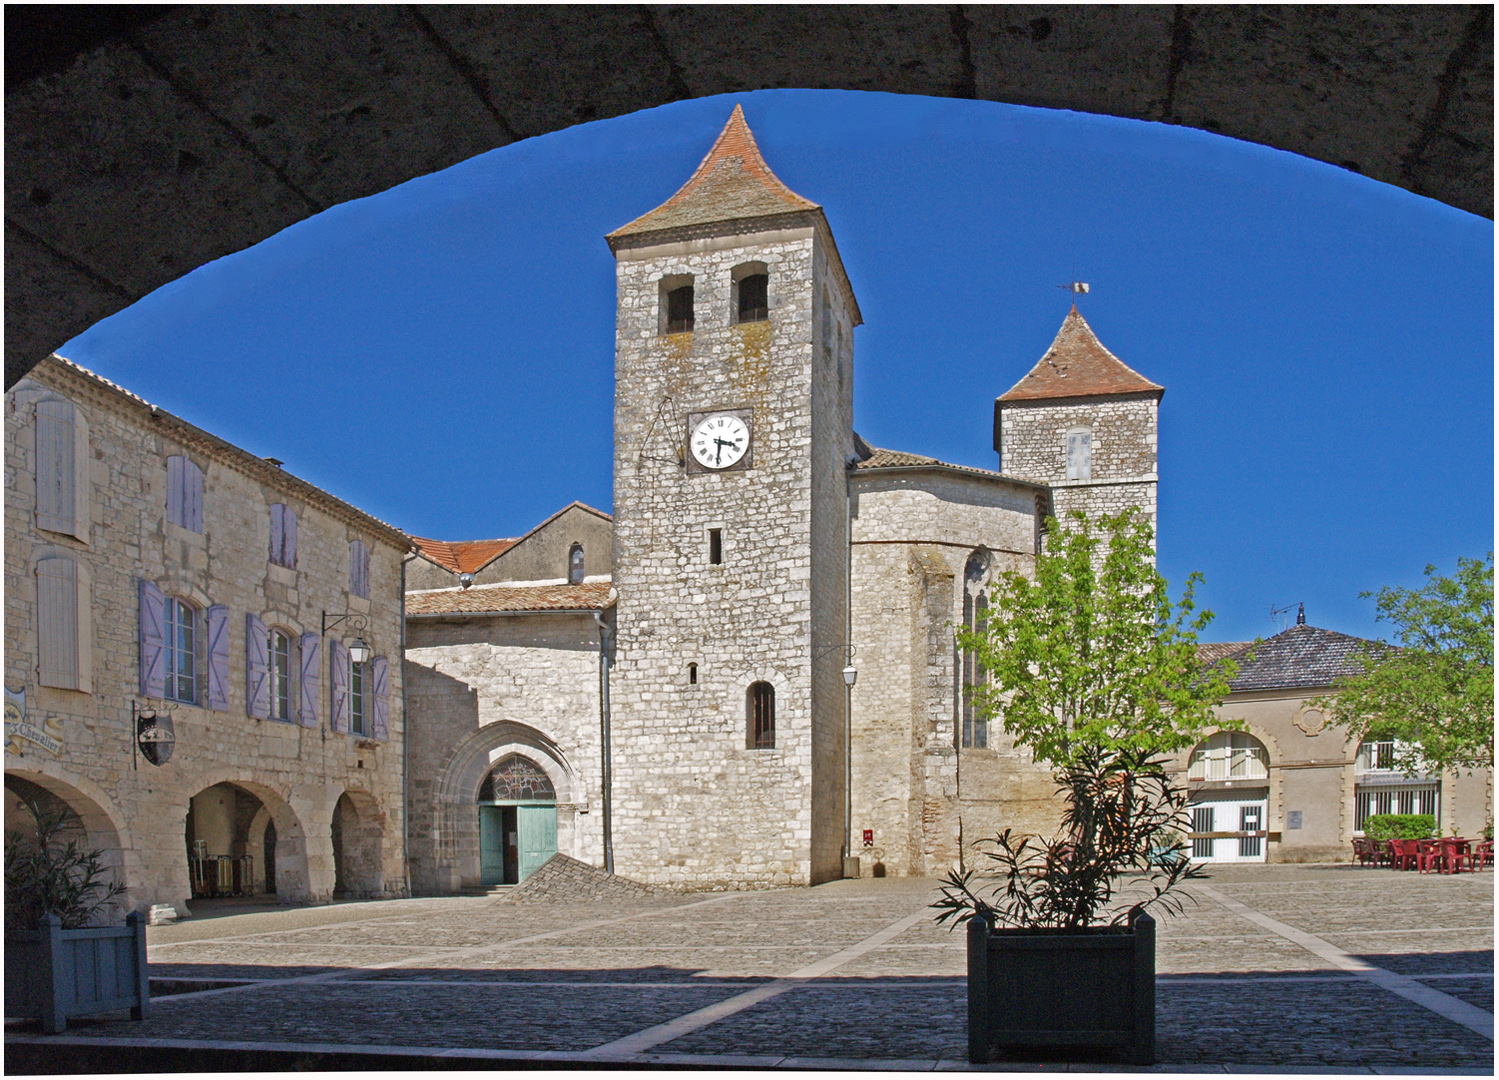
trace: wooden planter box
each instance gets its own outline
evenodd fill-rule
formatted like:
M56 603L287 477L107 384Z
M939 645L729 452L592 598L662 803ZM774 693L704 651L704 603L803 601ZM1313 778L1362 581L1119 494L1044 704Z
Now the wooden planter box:
M126 917L126 925L64 930L57 915L45 915L40 932L6 934L5 941L5 1016L39 1018L43 1032L54 1034L65 1030L67 1017L130 1009L132 1019L144 1020L149 1010L149 996L144 915L134 911Z
M1077 933L993 928L978 918L968 923L968 1007L969 1061L987 1063L995 1050L1043 1051L1049 1056L1076 1050L1078 1057L1096 1057L1099 1051L1113 1049L1138 1066L1155 1063L1155 922L1142 912L1127 930L1092 929Z

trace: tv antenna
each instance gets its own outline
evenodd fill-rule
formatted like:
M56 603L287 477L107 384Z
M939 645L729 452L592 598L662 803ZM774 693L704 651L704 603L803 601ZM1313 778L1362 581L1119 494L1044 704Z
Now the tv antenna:
M1270 617L1273 625L1278 618L1281 632L1288 628L1286 616L1293 608L1297 609L1297 625L1305 625L1304 602L1295 602L1281 607L1271 606Z

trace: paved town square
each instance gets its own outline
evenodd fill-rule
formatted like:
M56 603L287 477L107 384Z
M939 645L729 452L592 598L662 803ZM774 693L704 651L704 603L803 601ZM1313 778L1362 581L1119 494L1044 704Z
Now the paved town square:
M703 894L661 894L552 876L507 895L398 900L210 915L150 930L149 955L155 996L149 1020L79 1020L54 1039L12 1027L8 1055L44 1042L67 1044L65 1053L147 1046L409 1054L455 1051L454 1067L486 1068L524 1061L567 1066L652 1064L696 1067L966 1069L964 937L932 922L935 882L924 879L845 880L809 888ZM1431 875L1344 866L1212 866L1180 917L1161 916L1158 949L1158 1058L1166 1071L1493 1071L1493 874ZM988 1069L1025 1069L1018 1061Z

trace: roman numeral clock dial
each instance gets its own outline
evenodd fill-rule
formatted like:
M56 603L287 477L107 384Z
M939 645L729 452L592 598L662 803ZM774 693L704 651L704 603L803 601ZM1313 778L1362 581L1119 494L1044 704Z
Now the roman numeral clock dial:
M706 470L720 471L738 464L748 452L750 444L750 429L742 418L734 414L716 413L704 417L693 427L689 439L690 453L697 464Z

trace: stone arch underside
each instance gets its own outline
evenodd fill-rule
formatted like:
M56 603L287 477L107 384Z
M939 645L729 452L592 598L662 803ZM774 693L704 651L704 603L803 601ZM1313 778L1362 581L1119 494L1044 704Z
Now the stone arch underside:
M7 830L29 831L27 821L12 819L19 809L23 817L30 815L22 806L21 799L36 799L40 792L44 810L50 800L62 803L77 816L78 829L66 831L61 840L77 839L82 847L101 852L100 861L111 877L127 885L127 893L116 902L129 911L139 905L141 880L139 860L131 845L131 835L119 810L102 790L80 779L78 784L32 769L6 769L5 774L6 801L5 826Z
M265 827L273 822L276 835L274 876L278 898L285 902L326 900L331 889L331 866L327 875L328 882L315 888L309 863L308 840L303 820L313 809L303 798L295 799L303 807L300 815L286 795L269 785L231 773L221 776L205 776L190 797L194 798L213 787L223 785L238 788L259 800L261 807L250 820L246 835L239 839L257 864L262 862ZM265 867L259 867L254 876L257 887L264 889ZM188 884L185 872L182 883ZM184 804L184 830L186 808Z
M46 7L7 15L6 387L63 341L200 265L250 246L304 218L523 138L687 98L767 88L831 88L984 99L1192 126L1327 161L1483 216L1493 215L1493 40L1491 7L1083 7L925 6L873 8L766 6L744 8L337 6L293 8L183 6L101 14L59 27Z

